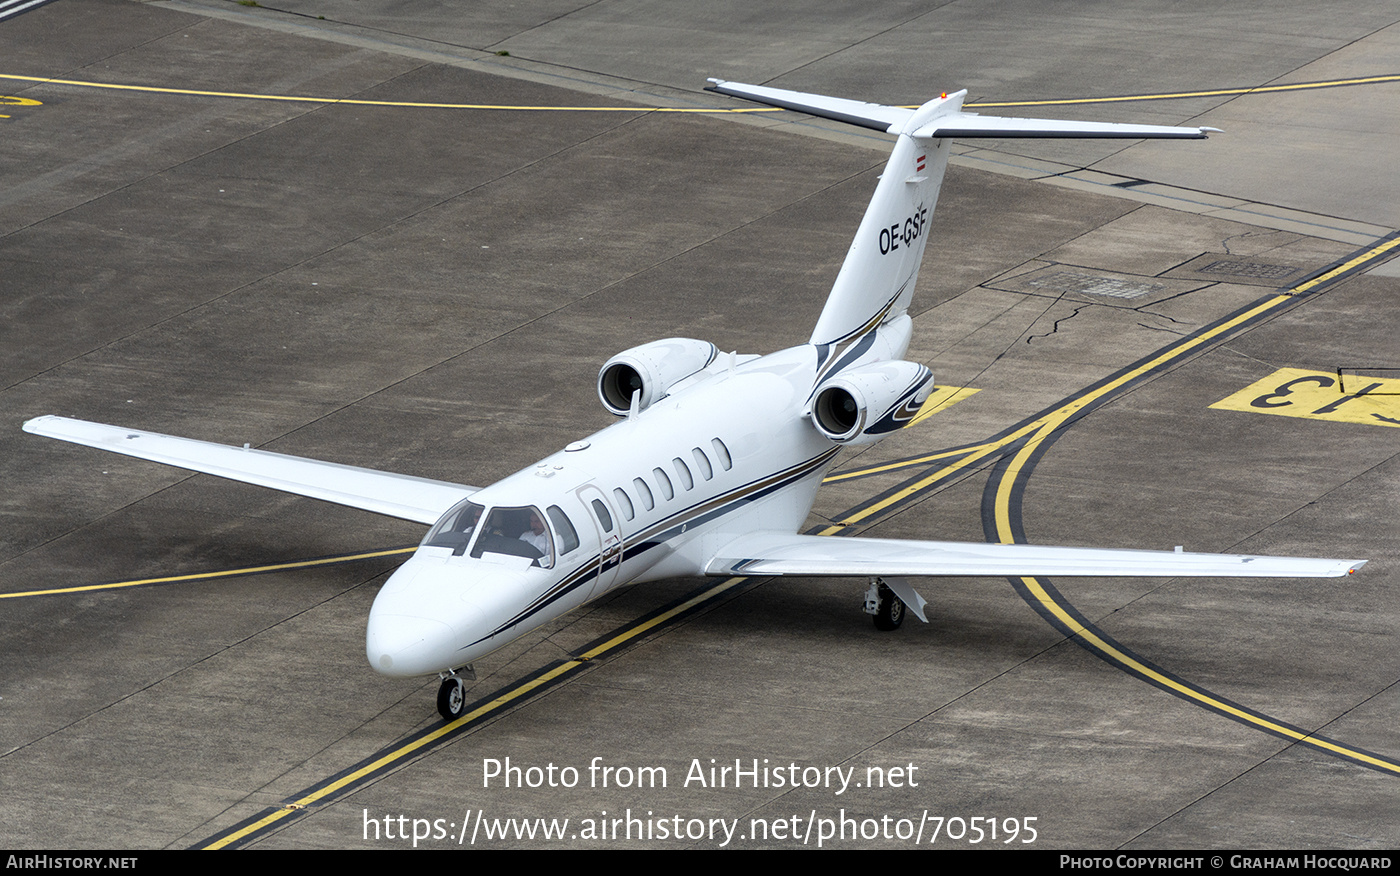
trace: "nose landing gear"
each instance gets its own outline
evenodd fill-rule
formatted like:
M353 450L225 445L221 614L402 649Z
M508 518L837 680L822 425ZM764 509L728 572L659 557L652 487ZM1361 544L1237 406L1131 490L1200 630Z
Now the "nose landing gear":
M470 665L460 670L452 670L441 674L442 680L437 699L438 712L450 723L460 718L466 713L468 703L465 680L475 680L474 670ZM457 674L459 671L465 673L465 677Z

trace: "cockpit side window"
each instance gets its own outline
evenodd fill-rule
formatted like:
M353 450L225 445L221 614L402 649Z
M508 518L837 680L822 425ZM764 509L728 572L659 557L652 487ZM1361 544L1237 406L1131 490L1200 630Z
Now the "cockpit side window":
M560 552L566 554L576 549L579 545L579 540L576 532L570 520L563 510L558 505L551 505L547 510L548 515L557 533L561 543Z
M440 547L451 548L455 556L461 556L466 550L481 516L485 510L483 506L468 500L461 502L448 511L428 533L421 542L421 546Z

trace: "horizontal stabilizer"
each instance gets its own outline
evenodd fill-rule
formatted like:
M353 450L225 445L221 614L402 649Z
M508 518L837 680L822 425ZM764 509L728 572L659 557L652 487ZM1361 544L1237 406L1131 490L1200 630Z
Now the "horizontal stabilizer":
M1206 139L1207 132L1220 130L1215 128L1170 126L984 116L974 113L961 112L938 117L912 134L918 138L956 137L961 138L1067 138L1090 139L1110 138L1147 139Z
M737 97L772 106L799 111L811 115L835 120L890 133L898 132L908 118L913 115L913 110L904 108L741 83L729 82L711 78L706 90Z
M474 487L269 452L211 443L54 416L43 416L24 423L24 431L151 461L430 525L455 504L478 490Z
M898 576L1019 577L1026 576L1145 577L1339 577L1355 572L1365 560L1320 559L1057 547L1017 544L963 543L756 533L729 542L705 570L710 575L776 575L840 577L869 576Z
M904 131L916 110L761 86L711 79L707 90L890 133L908 133L918 139L951 138L1060 138L1203 139L1216 128L1169 126L984 116L959 110L960 101L941 110L927 103L914 130Z
M824 355L904 316L912 300L930 229L930 218L936 203L954 138L1057 138L1204 139L1212 128L984 116L963 110L966 90L938 96L914 109L713 79L707 90L897 135L895 146L809 342Z

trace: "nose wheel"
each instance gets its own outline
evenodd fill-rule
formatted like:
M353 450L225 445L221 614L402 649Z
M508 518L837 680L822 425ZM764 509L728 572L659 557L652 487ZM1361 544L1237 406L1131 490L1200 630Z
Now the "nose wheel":
M458 719L466 713L468 701L465 680L453 672L444 676L438 693L437 702L438 710L444 719L450 722Z

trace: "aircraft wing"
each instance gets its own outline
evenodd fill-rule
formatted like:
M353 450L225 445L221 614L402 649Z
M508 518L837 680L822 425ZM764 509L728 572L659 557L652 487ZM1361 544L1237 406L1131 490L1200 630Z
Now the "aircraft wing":
M922 139L950 137L977 138L1063 138L1202 139L1217 128L1187 127L984 116L951 108L932 115L912 109L741 83L711 79L707 90L889 133L900 133L919 112L920 118L907 133ZM956 106L961 106L961 94L954 94Z
M862 576L982 576L1001 577L1044 576L1163 577L1338 577L1353 573L1366 563L1362 560L1294 558L1155 551L1096 549L1015 544L963 543L817 536L759 532L742 536L726 545L704 571L711 575L752 575L849 577Z
M44 416L25 422L24 431L181 468L427 524L435 523L453 504L479 490L474 487L252 449L235 447L54 416Z

